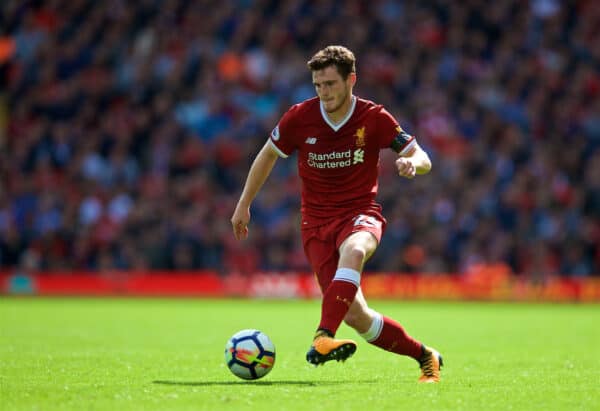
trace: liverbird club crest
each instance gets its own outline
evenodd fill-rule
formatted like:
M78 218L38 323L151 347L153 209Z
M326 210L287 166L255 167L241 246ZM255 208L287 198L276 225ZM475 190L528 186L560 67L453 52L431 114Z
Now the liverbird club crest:
M355 134L356 140L355 145L358 147L362 147L366 145L365 141L366 129L365 125L357 130Z

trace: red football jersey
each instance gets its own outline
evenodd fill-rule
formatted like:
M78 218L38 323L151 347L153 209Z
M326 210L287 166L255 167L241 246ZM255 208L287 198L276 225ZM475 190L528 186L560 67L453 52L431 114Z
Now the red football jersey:
M379 151L383 148L389 148L401 129L394 117L381 106L353 95L351 107L346 117L337 124L331 122L323 108L318 97L313 98L292 106L282 117L270 136L270 142L281 157L287 157L297 150L298 168L302 183L301 209L304 227L319 225L326 219L344 215L366 207L375 207L380 211L380 207L375 201L378 187ZM407 152L416 141L412 138L404 144L399 152Z

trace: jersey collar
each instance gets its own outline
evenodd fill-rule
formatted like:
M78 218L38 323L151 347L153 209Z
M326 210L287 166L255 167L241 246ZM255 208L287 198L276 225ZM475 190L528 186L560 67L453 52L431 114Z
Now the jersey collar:
M327 124L336 132L348 122L354 111L356 104L356 96L353 95L352 98L351 106L346 115L339 123L334 123L330 120L325 111L322 102L320 102L320 109L322 117Z

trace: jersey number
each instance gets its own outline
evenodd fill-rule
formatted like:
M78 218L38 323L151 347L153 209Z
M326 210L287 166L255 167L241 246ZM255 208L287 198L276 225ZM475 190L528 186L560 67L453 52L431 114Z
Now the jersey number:
M377 228L381 226L381 222L376 219L375 217L361 214L354 218L354 226L360 226Z

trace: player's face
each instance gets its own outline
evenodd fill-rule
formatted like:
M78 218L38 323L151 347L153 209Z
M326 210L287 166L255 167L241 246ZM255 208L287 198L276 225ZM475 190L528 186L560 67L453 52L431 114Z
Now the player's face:
M326 112L331 115L339 114L344 115L350 106L352 89L355 79L355 74L351 73L345 81L334 66L330 66L323 69L312 72L313 82L317 94L321 101Z

